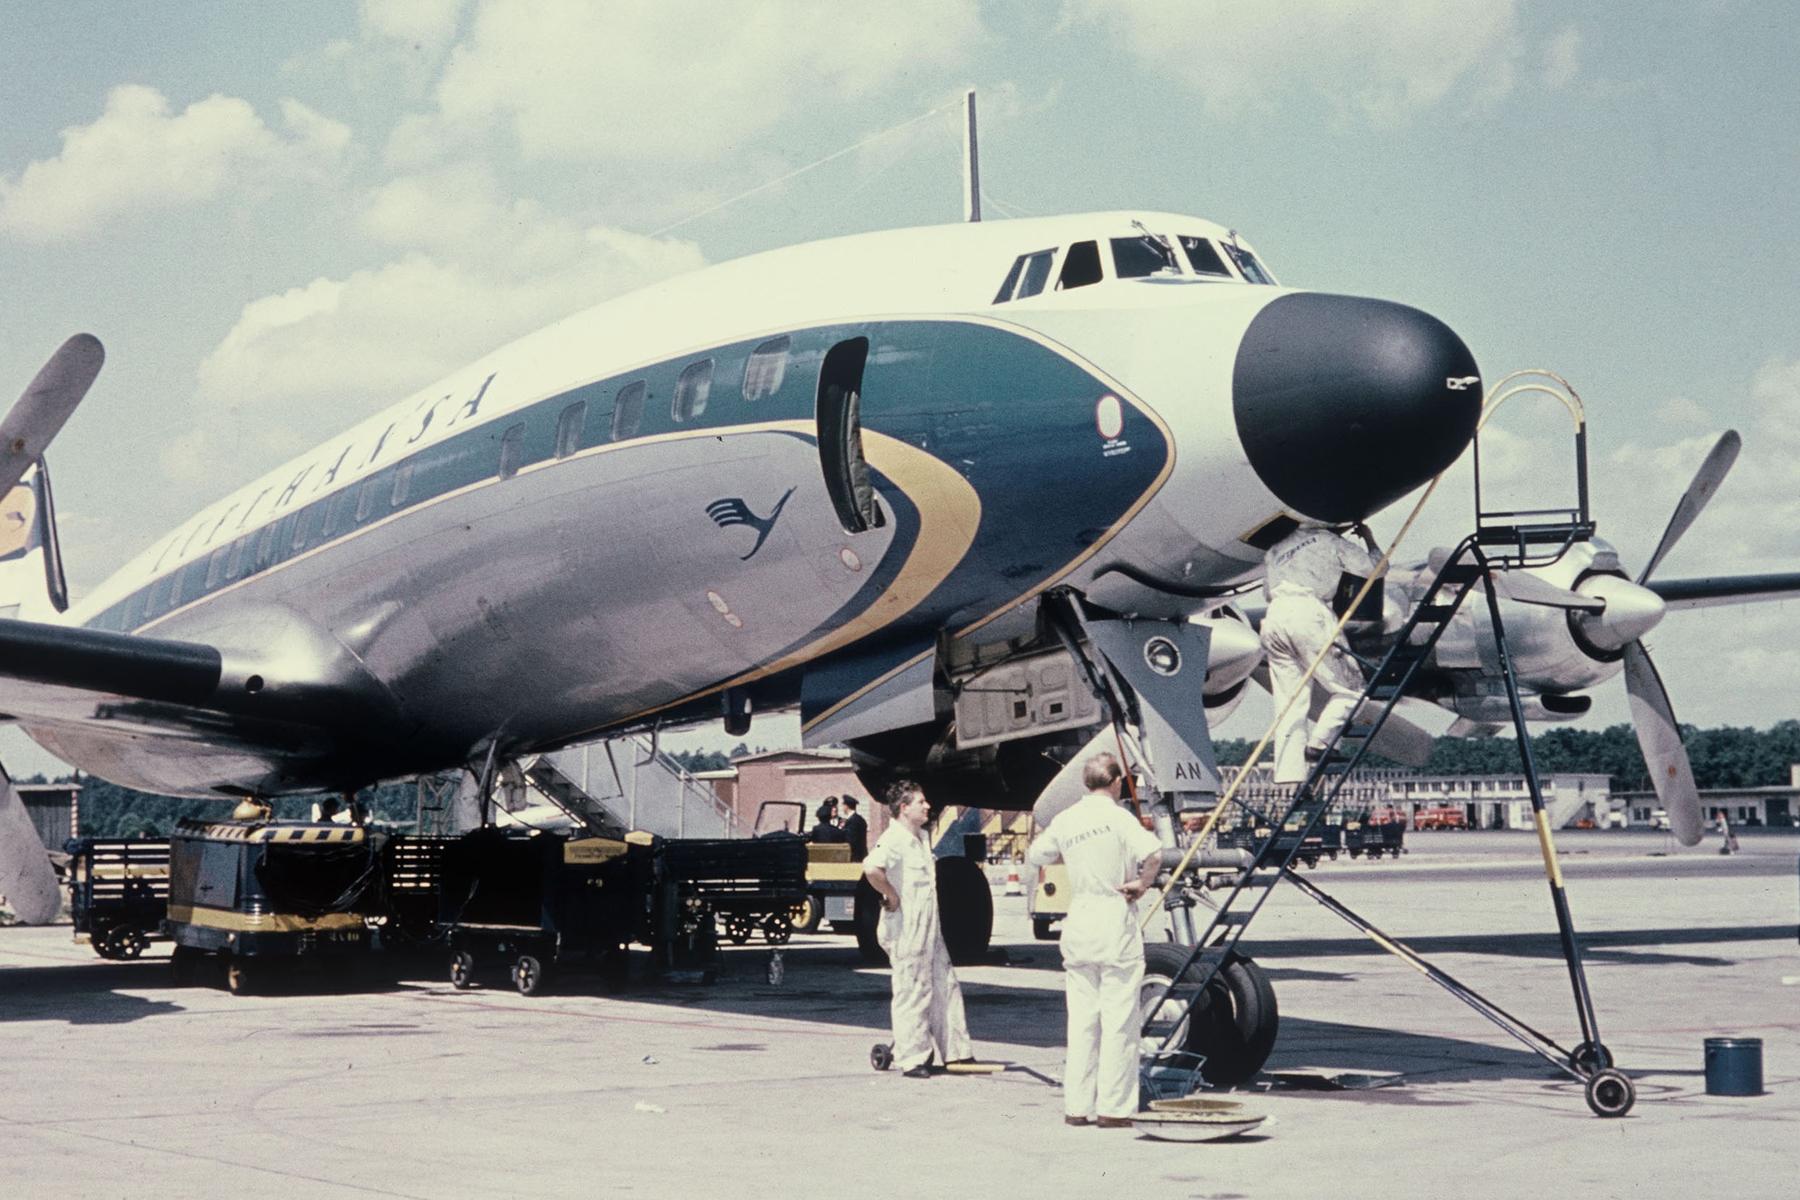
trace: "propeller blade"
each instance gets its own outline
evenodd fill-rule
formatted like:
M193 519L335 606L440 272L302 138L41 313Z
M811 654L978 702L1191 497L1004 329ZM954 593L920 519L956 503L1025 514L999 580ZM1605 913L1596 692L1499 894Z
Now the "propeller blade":
M1597 614L1604 612L1607 606L1604 597L1587 595L1558 587L1527 571L1495 571L1494 576L1496 590L1501 596L1522 603L1576 610Z
M88 334L77 334L67 340L51 357L0 423L0 496L6 495L40 456L91 387L104 362L104 350L99 340Z
M1642 585L1708 504L1734 463L1741 448L1741 438L1735 430L1727 430L1706 457L1675 509L1658 545L1636 582Z
M1680 843L1690 847L1700 842L1703 826L1698 793L1667 692L1641 640L1624 646L1624 675L1635 731L1659 801L1668 815L1672 832Z

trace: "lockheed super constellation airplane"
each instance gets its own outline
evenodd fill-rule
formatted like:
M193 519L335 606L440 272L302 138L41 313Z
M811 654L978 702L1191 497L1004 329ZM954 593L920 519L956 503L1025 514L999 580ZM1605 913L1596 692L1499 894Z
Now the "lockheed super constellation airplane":
M740 733L755 712L799 706L808 743L845 742L871 784L904 774L921 778L935 802L1028 809L1104 716L1078 668L1082 631L1057 618L1059 608L1173 622L1204 632L1188 698L1192 712L1227 713L1261 659L1254 629L1230 598L1258 580L1266 548L1300 519L1344 524L1369 518L1460 457L1475 431L1484 393L1474 355L1445 323L1402 304L1284 288L1236 232L1193 216L1111 212L880 232L791 247L708 268L595 307L500 349L197 513L73 606L66 601L43 451L101 367L98 341L71 338L0 426L0 495L10 490L1 563L0 710L40 744L79 768L133 788L203 798L357 788L408 774L493 764L612 731L720 719ZM1794 588L1794 579L1640 587L1598 542L1519 599L1520 676L1540 719L1576 716L1584 689L1614 674L1672 595L1687 603ZM0 890L27 920L53 916L56 885L11 787L0 804ZM1478 620L1442 644L1429 695L1476 726L1495 724ZM1155 781L1163 792L1217 793L1204 726L1166 712L1192 751Z

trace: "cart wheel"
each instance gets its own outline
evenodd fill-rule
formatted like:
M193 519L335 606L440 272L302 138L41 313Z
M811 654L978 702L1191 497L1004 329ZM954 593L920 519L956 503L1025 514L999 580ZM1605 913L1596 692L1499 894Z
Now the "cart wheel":
M747 943L754 929L754 925L748 917L742 915L734 914L727 917L725 923L725 930L727 938L735 945L743 945Z
M109 928L104 928L92 934L90 938L90 944L95 953L103 959L113 959L119 956L115 942L116 930Z
M1629 1112L1635 1102L1635 1088L1629 1079L1620 1072L1609 1068L1598 1071L1588 1079L1586 1087L1586 1099L1591 1110L1598 1116L1609 1118L1622 1117Z
M249 961L243 957L231 956L227 964L225 980L227 989L230 993L240 996L250 994L253 986L254 976Z
M116 956L123 959L137 959L148 945L148 937L141 931L134 929L121 929L116 932L113 940Z
M795 906L789 917L794 931L804 934L813 934L818 931L823 917L823 904L818 896L810 895Z
M454 988L466 989L474 985L475 962L472 953L467 950L459 950L451 953L449 967L449 978Z
M1569 1054L1569 1065L1587 1076L1599 1071L1613 1067L1613 1059L1609 1050L1603 1044L1583 1041Z
M876 1071L887 1071L893 1063L892 1045L885 1043L876 1043L870 1050L870 1064Z
M195 978L198 962L203 954L195 948L178 944L173 950L170 961L170 972L173 985L179 987L191 986Z
M784 913L776 913L769 916L765 921L762 929L765 940L771 945L783 945L789 941L793 930L793 925L788 915Z
M545 989L547 978L546 970L542 962L535 956L528 954L521 954L514 963L511 972L511 980L521 995L530 996L541 994Z

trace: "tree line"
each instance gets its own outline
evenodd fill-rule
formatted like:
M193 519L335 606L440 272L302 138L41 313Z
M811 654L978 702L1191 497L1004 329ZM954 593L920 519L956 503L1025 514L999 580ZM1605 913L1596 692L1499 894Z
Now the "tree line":
M1791 764L1800 763L1800 720L1784 720L1765 730L1724 726L1710 729L1682 726L1683 736L1698 788L1707 789L1788 785ZM1598 732L1564 727L1551 729L1532 738L1533 755L1540 774L1595 773L1611 776L1613 791L1651 791L1651 780L1631 725L1619 724ZM1516 739L1505 735L1478 739L1440 737L1434 740L1432 756L1420 773L1434 775L1502 775L1523 773ZM1247 739L1227 739L1216 743L1219 765L1241 765L1256 743ZM1400 765L1370 754L1364 765L1394 767Z
M1787 785L1790 764L1800 763L1800 720L1785 720L1766 730L1734 727L1703 729L1683 725L1683 734L1698 787L1705 789ZM168 837L181 817L220 819L230 812L229 802L177 798L145 793L87 776L81 779L79 833L95 837ZM1651 782L1631 726L1620 724L1598 732L1564 727L1548 730L1532 739L1533 753L1541 774L1576 772L1610 775L1614 791L1650 791ZM1437 738L1423 773L1435 775L1506 775L1521 773L1517 744L1511 737L1499 736L1479 739ZM418 813L415 784L401 781L364 789L356 797L376 823L411 827ZM309 820L314 804L327 797L323 794L275 798L270 802L277 820ZM749 752L742 745L730 755L713 752L685 752L672 755L689 770L723 769L732 756ZM1224 739L1215 744L1220 765L1241 765L1254 743L1247 739ZM1371 754L1367 766L1399 766ZM19 782L43 782L35 777Z

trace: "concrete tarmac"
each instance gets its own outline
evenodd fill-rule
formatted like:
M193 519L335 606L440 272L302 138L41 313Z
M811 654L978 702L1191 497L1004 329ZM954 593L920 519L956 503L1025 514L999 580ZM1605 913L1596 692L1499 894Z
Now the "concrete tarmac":
M868 1067L870 1044L887 1039L887 973L862 967L847 937L799 937L784 950L785 980L771 987L766 946L727 949L714 986L644 983L612 996L578 977L554 995L524 999L500 983L460 993L426 960L395 978L297 984L284 994L235 997L215 987L171 988L162 944L137 963L103 963L63 927L0 929L2 1197L304 1197L823 1196L1492 1197L1794 1196L1800 1182L1800 954L1796 953L1799 835L1743 834L1740 855L1719 857L1715 838L1684 852L1659 834L1565 833L1558 840L1603 1038L1638 1089L1636 1109L1619 1121L1591 1116L1580 1086L1290 886L1278 887L1245 941L1276 983L1282 1032L1268 1069L1397 1074L1397 1083L1373 1090L1312 1091L1257 1085L1234 1097L1270 1118L1255 1134L1217 1143L1180 1144L1061 1123L1063 1015L1057 947L1032 941L1022 900L997 895L997 939L1014 961L960 972L978 1054L1010 1065L999 1075L912 1080ZM1512 833L1426 833L1399 862L1323 864L1307 878L1567 1047L1580 1039L1535 839ZM1703 1038L1730 1034L1763 1038L1764 1096L1710 1097L1703 1088Z

